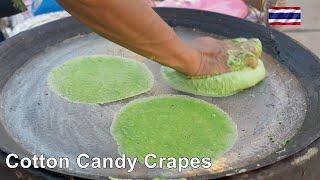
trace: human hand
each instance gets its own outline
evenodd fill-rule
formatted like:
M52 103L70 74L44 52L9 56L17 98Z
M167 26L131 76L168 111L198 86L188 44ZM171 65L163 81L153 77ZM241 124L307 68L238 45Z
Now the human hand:
M189 68L189 71L184 73L191 76L204 76L211 75L233 71L241 68L245 66L255 68L258 63L258 59L261 55L262 51L262 47L261 42L257 39L250 39L248 40L244 39L224 40L220 40L209 37L200 37L192 41L189 45L197 52L198 56L194 61L198 61L197 67Z

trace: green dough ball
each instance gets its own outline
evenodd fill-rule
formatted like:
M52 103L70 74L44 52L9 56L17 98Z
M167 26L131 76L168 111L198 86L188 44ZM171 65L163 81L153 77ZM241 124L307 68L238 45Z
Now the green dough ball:
M216 106L198 99L185 96L171 96L166 96L152 97L136 100L131 102L120 111L113 122L111 131L119 146L119 151L131 157L137 157L139 161L143 163L145 155L152 153L159 157L168 157L179 158L183 157L190 158L194 157L203 158L203 157L216 158L232 147L237 137L236 125L230 121L228 115ZM158 162L156 160L150 162Z
M232 95L244 89L254 86L265 78L266 71L263 63L260 59L256 68L245 67L240 70L202 78L194 78L186 76L183 74L168 67L162 67L162 75L165 81L172 87L177 90L194 94L199 95L217 97L227 96Z
M153 78L152 74L144 64L139 62L119 57L109 56L104 56L84 56L75 58L53 69L50 73L48 79L49 86L54 92L72 102L76 102L94 104L101 104L116 101L137 95L149 91L153 84Z

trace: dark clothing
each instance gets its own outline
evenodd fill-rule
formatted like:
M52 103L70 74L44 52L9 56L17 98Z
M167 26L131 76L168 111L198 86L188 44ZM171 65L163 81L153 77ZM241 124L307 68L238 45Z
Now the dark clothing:
M1 31L0 32L0 43L5 40L5 39Z
M22 11L18 9L13 6L12 0L0 0L0 18L13 15L17 14L21 12L22 12ZM5 38L4 37L0 29L0 42L4 41Z
M4 17L9 16L20 13L21 12L20 10L15 8L13 5L12 0L0 0L0 18Z

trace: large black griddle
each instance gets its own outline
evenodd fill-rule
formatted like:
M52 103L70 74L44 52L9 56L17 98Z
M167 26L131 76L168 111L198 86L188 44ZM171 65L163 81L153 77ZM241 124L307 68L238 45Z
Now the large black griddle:
M217 104L230 114L238 124L239 137L241 141L235 144L234 151L225 154L226 159L219 159L214 170L207 171L185 172L184 176L191 177L216 178L246 172L272 164L296 153L305 148L319 137L320 124L317 119L319 115L319 101L318 97L319 87L320 64L317 57L293 40L280 32L252 23L220 14L191 10L162 8L156 9L160 16L172 26L183 39L187 41L199 35L219 36L229 38L244 37L248 38L255 37L262 41L265 54L263 58L269 72L269 77L256 87L229 98L213 98L197 97L212 103ZM96 149L108 147L113 156L117 156L116 147L110 138L106 144L97 143L96 137L87 136L81 140L86 141L73 144L63 144L62 135L53 131L58 122L50 121L53 126L47 126L48 122L37 122L47 110L55 118L62 116L55 105L64 109L73 108L76 113L80 109L84 111L88 108L94 114L94 109L84 106L74 108L72 104L62 100L46 89L42 89L41 82L46 79L46 73L50 71L51 66L57 66L70 58L78 55L97 54L109 54L123 56L140 60L148 65L155 75L156 87L149 93L137 97L170 93L175 94L184 94L173 90L166 86L158 75L158 65L147 60L90 33L91 31L71 18L65 18L22 33L8 40L0 46L0 85L2 92L0 101L1 105L0 128L0 146L4 153L15 153L21 156L30 156L36 153L43 153L47 155L59 155L59 149L65 150L65 154L72 155L77 149L86 151L85 145L97 145ZM56 172L81 177L91 178L108 177L103 170L94 174L90 171L52 169ZM234 112L229 111L235 106L236 101L243 103L247 102L252 104L256 109L240 107L239 111L251 112L250 117L245 121ZM104 122L104 111L97 110L101 116L97 129L90 124L85 124L85 128L94 130L102 134L108 131L108 126L112 118L108 122ZM159 171L148 172L141 168L132 176L141 178L159 176ZM245 148L240 144L257 144L256 149L245 149L243 154L236 155L237 149ZM278 108L283 108L285 112L279 112L279 116L269 119L265 115L261 116L266 110L270 110L272 118L272 112L278 113ZM115 111L134 98L107 106ZM122 177L131 177L123 172L110 172L111 176ZM74 123L86 123L85 119L77 121L70 121L69 131L72 132ZM179 177L177 173L171 172L164 175L170 177ZM25 116L19 116L20 110L32 112ZM262 137L269 136L256 141L253 137L258 134ZM43 135L42 129L47 130L48 137ZM64 129L66 140L70 134ZM42 108L42 113L31 113ZM100 124L105 130L99 130ZM264 148L271 151L259 151ZM50 64L50 59L57 59ZM256 121L254 117L263 118ZM263 123L275 120L269 124ZM54 143L44 143L50 140ZM95 152L102 156L106 154ZM273 140L264 142L268 138ZM263 141L264 146L258 144ZM230 164L236 166L231 168ZM87 46L92 46L85 50ZM286 143L281 143L284 139ZM86 114L80 115L86 117Z

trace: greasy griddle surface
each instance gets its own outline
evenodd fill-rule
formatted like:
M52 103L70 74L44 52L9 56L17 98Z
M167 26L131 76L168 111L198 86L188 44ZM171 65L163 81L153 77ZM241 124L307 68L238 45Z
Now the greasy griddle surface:
M99 176L128 177L151 177L163 175L173 177L177 175L176 171L160 170L152 170L139 166L134 173L127 174L126 170L110 169L80 169L75 163L76 156L82 153L86 153L93 157L118 157L117 145L110 132L110 126L115 115L125 104L134 99L165 94L182 94L196 97L217 105L229 114L233 121L237 124L239 137L233 148L227 153L213 163L213 167L209 170L200 170L186 171L178 175L187 176L221 172L249 165L261 159L274 152L296 133L298 128L302 125L305 116L306 102L303 90L295 76L267 55L262 56L268 73L266 79L255 87L244 91L234 96L223 98L211 98L191 95L173 90L162 80L159 69L159 65L121 47L101 38L94 34L88 34L72 38L48 48L31 59L12 76L6 84L2 92L1 104L4 112L3 124L11 136L31 154L43 154L48 157L69 157L71 168L66 170L56 169L56 171L95 177ZM150 92L128 99L104 105L88 105L71 103L53 93L47 86L47 77L51 69L74 57L89 54L101 54L121 56L138 60L147 64L154 75L155 84ZM176 32L186 41L201 35L214 35L203 33L197 30L177 27Z

